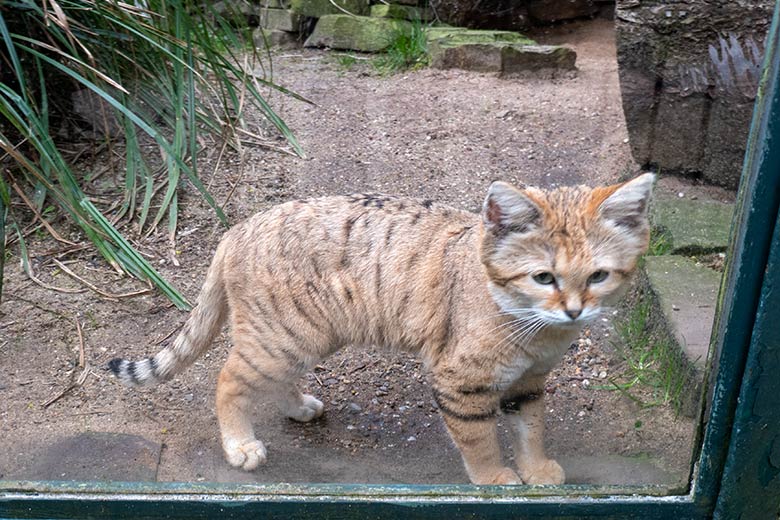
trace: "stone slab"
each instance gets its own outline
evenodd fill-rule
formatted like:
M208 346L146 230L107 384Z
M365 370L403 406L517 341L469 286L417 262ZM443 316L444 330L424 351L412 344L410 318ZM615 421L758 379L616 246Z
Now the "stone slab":
M413 21L418 20L422 22L428 22L433 18L433 14L431 8L421 8L413 6L394 4L378 4L370 6L370 17L403 19Z
M399 31L411 31L412 25L408 22L396 19L341 15L326 15L319 19L314 30L303 45L307 47L325 47L366 52L376 52L381 51L388 47L395 34Z
M256 48L272 47L291 48L300 46L301 42L297 33L259 28L253 32L253 40Z
M650 288L657 298L664 319L674 337L693 366L700 370L704 368L707 357L721 277L721 273L697 264L689 258L675 255L645 257L645 270Z
M502 64L501 77L512 77L538 73L544 71L550 71L554 76L557 71L576 71L576 52L566 47L547 45L507 45L502 50Z
M298 32L303 19L301 15L294 11L286 9L268 8L264 8L259 10L259 23L260 27L268 30L275 31Z
M346 11L354 15L364 15L369 13L369 4L368 0L332 0L299 0L290 0L290 8L294 11L306 17L320 18L327 15L347 14L343 11Z
M88 432L64 437L37 452L33 464L20 472L24 474L17 477L32 480L128 481L155 481L160 460L162 445L139 436L127 434L98 432Z
M449 39L439 39L432 42L429 46L432 67L442 69L454 68L482 72L497 72L503 77L510 77L531 74L544 70L574 70L576 57L575 52L563 47L517 44L499 42L485 43L456 43Z
M734 209L733 205L712 201L704 201L676 198L659 198L654 201L651 211L651 218L654 226L661 227L672 237L672 252L696 254L725 251L728 245L730 229Z
M474 30L461 27L432 27L426 29L426 37L429 44L435 42L452 45L463 44L483 44L500 42L503 43L530 44L535 44L535 42L521 33L513 31L489 30Z

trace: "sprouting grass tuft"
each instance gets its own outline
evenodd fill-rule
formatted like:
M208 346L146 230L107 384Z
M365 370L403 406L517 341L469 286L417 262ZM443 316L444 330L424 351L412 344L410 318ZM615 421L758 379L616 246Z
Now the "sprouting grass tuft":
M672 242L670 234L665 229L658 227L654 227L651 229L650 240L647 255L650 256L659 256L667 254L672 250Z
M616 320L615 327L619 341L612 343L623 363L623 372L618 376L609 380L611 385L603 388L619 391L643 407L649 407L666 404L671 405L674 410L679 413L682 405L682 393L689 380L689 366L679 349L670 338L654 330L651 323L652 303L645 297L641 297L625 315Z
M390 40L390 44L382 55L378 56L373 63L376 69L382 73L387 74L407 70L413 70L427 66L429 62L429 58L425 30L420 20L414 20L411 25L411 29L400 29L395 31Z

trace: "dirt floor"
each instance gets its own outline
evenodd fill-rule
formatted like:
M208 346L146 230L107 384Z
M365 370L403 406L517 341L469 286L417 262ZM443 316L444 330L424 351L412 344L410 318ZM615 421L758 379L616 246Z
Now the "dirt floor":
M113 475L93 468L110 465L110 459L63 464L66 440L100 431L141 436L153 447L149 473L133 477L171 481L465 483L468 478L433 403L426 372L414 356L351 347L325 361L301 383L327 405L325 418L303 426L284 419L269 405L259 402L256 427L269 452L268 463L252 474L230 469L222 458L214 409L215 379L230 347L224 333L209 353L172 382L143 392L124 389L103 368L112 357L141 358L159 350L187 317L157 293L112 301L89 292L65 293L40 288L19 271L17 255L8 261L5 295L0 314L0 479L132 478L128 472ZM566 44L578 51L576 78L549 80L501 80L492 75L457 71L424 70L382 77L363 60L347 69L330 53L316 50L283 51L274 57L275 79L315 103L307 104L274 93L271 101L294 130L307 154L305 160L245 142L243 153L208 146L199 162L207 182L234 222L290 198L371 190L429 198L477 211L489 183L496 179L548 187L573 183L602 184L634 174L621 108L612 22L597 20L560 27L534 36L540 41ZM609 315L583 332L546 383L547 445L574 483L675 484L688 479L695 421L677 416L665 407L644 408L607 387L607 379L620 368L614 353ZM137 241L138 248L193 302L222 231L209 209L190 187L179 202L183 208L174 252L163 232ZM116 276L92 250L61 256L70 269L108 291L117 293L144 288L139 282ZM51 262L53 244L43 241L32 250L39 279L60 288L85 289ZM44 406L78 378L79 338L74 320L81 324L86 361L91 368L82 384L48 406ZM507 457L511 456L506 431L501 427ZM262 135L261 121L249 122Z

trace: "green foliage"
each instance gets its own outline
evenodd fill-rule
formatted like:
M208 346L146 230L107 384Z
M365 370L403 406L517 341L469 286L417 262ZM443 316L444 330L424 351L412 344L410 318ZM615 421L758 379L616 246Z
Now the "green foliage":
M659 256L667 254L672 250L672 240L670 235L664 228L654 227L651 229L650 240L647 255L650 256Z
M673 344L671 339L654 331L650 321L653 306L647 298L640 298L628 312L616 321L615 328L620 341L614 342L614 346L624 365L623 373L617 378L610 379L611 386L603 388L617 390L644 407L650 407L669 403L678 413L681 406L681 395L688 379L687 364L678 348ZM641 395L649 392L650 398Z
M390 43L384 54L376 57L373 63L376 69L382 73L387 74L407 70L414 70L427 66L429 62L429 56L427 48L427 40L424 27L420 20L414 20L411 25L411 29L397 29L390 39Z
M204 3L187 0L147 0L143 3L78 0L39 2L23 0L4 2L0 12L0 149L7 155L0 179L0 260L3 256L5 228L13 227L25 253L24 237L9 206L10 191L34 193L24 201L37 216L46 205L54 204L68 215L109 263L119 270L150 280L178 306L185 309L189 304L140 256L114 225L122 219L137 219L139 232L148 232L167 219L169 236L175 237L180 180L185 179L198 190L224 224L227 219L197 175L198 134L207 133L230 139L236 129L245 126L243 110L251 104L284 136L299 155L303 154L291 131L267 103L259 89L264 86L291 93L252 74L254 63L234 53L244 44L233 28ZM56 130L69 116L70 93L86 88L97 101L105 127L115 126L124 139L125 158L122 200L116 207L100 208L83 193L84 174L65 159L55 138ZM156 143L159 155L144 153L143 143ZM154 175L161 169L166 175Z

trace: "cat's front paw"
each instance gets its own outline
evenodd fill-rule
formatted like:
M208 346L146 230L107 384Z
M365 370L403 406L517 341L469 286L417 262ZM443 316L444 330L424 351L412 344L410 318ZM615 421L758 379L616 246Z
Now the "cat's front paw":
M488 475L481 477L473 478L473 482L476 484L487 485L518 485L523 484L522 480L512 468L504 467L497 473L493 475Z
M266 449L262 442L257 440L241 443L242 444L229 442L223 446L227 460L231 466L248 471L252 471L265 462L267 457Z
M548 459L543 462L532 466L528 468L521 469L521 475L526 484L539 485L556 485L563 484L565 480L565 474L563 468L554 460Z

